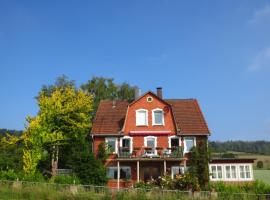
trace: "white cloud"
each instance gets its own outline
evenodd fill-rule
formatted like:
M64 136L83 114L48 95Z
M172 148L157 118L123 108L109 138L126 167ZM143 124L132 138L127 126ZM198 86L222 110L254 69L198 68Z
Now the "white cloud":
M254 15L253 16L249 21L250 24L256 24L266 22L270 22L270 6L268 5L266 5L266 6L259 10L255 11Z
M251 62L251 63L247 68L248 71L256 71L266 68L270 68L270 48L265 48L256 55Z

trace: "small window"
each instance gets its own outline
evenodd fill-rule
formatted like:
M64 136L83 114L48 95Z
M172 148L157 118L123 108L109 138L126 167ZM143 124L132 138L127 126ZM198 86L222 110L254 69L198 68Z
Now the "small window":
M234 179L238 178L237 177L236 172L236 166L231 166L231 177Z
M155 109L157 110L153 110L152 114L153 120L153 125L164 125L164 117L163 110L161 109Z
M231 178L231 173L230 166L226 166L225 168L226 172L226 178L229 179Z
M194 146L195 148L195 141L196 143L195 138L196 137L185 137L184 140L184 146L185 152L189 152Z
M173 179L178 175L183 175L184 173L184 167L176 166L172 166L171 170L172 174L172 179Z
M145 153L147 155L152 155L156 154L156 137L150 136L148 136L144 138L144 144L146 148Z
M137 110L136 113L136 125L139 126L144 126L148 125L147 114L147 110L146 110L140 109L142 110Z
M212 179L216 180L217 179L222 179L222 166L216 165L212 165L211 168Z
M120 169L120 179L130 179L131 177L131 168L127 166L121 166ZM117 167L108 167L107 170L107 178L110 179L117 179Z
M153 100L153 98L151 97L147 97L147 102L152 102Z
M106 138L105 140L107 147L108 151L111 153L116 153L117 151L117 139L115 138Z
M240 178L243 179L251 179L251 170L249 165L240 165L239 168L240 174Z

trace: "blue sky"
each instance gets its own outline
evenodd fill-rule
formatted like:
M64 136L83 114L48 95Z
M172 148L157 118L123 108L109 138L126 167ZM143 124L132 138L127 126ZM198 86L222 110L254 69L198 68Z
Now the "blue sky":
M114 77L116 82L126 81L133 85L138 85L143 91L154 90L158 86L162 86L165 98L197 98L205 115L212 133L211 140L225 140L230 139L257 140L261 139L270 140L270 39L270 1L199 1L159 0L137 1L100 0L96 1L26 1L0 0L0 128L23 129L26 115L35 115L38 109L34 98L43 84L52 84L57 76L65 74L78 84L85 82L93 76Z

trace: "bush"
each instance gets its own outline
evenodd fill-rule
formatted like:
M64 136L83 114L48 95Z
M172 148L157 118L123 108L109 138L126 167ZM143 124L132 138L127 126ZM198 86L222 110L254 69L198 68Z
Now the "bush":
M15 173L16 172L12 169L10 169L6 171L0 171L0 179L3 180L9 180L13 181L19 179L19 175Z
M152 188L157 187L156 183L152 182L154 181L143 182L145 181L140 181L136 183L135 182L134 188L142 189L147 190L154 189Z
M20 180L34 182L44 182L45 180L43 176L40 172L36 172L35 174L24 174L22 175Z
M193 175L189 173L185 173L184 175L177 175L175 179L172 180L172 189L184 190L185 191L189 190L196 191L200 190L200 186L198 180L199 179L193 176Z
M56 183L59 184L80 184L80 181L78 177L69 175L59 175L57 176L56 176L52 178L51 178L50 182Z

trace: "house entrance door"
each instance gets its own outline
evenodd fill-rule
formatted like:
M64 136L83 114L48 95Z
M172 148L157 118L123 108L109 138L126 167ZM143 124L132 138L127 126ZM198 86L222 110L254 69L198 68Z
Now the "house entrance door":
M157 179L160 175L161 177L161 172L160 167L156 166L146 166L148 167L144 167L144 181L148 181Z

